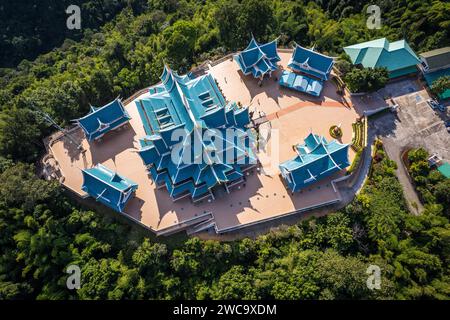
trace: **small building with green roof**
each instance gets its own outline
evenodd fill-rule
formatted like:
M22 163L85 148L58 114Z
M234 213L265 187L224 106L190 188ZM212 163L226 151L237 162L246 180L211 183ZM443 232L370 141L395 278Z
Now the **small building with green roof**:
M423 73L425 79L429 87L431 87L435 81L442 77L450 76L450 47L445 47L421 53L420 55L421 61L421 69ZM439 98L443 100L450 98L450 88L439 94Z
M346 53L350 56L352 63L356 65L359 64L366 68L385 67L389 72L389 77L391 79L418 72L417 66L420 62L418 57L405 40L401 40L393 42L390 42L385 38L369 41L349 46L343 48Z
M439 172L443 175L448 179L450 178L450 164L447 162L446 162L437 168Z
M419 55L421 59L422 68L425 74L427 73L450 68L450 45L449 47L445 47L421 53Z

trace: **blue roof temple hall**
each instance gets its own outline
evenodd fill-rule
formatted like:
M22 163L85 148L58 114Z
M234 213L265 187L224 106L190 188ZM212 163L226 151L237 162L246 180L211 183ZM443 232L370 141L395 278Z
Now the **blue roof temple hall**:
M251 74L256 78L262 79L267 74L271 77L272 72L278 69L277 63L281 60L277 51L277 39L274 40L265 44L259 44L253 37L246 49L234 55L234 59L245 76Z
M123 212L124 208L126 204L134 193L138 186L136 183L122 176L103 165L97 164L95 167L82 170L83 180L82 190L92 197L96 200L118 212Z
M318 97L320 95L323 88L323 82L329 79L332 69L334 63L333 58L319 53L313 49L304 48L296 44L294 51L290 60L288 66L292 71L284 70L280 78L279 83L282 86Z
M152 88L150 94L135 101L147 135L140 139L140 148L139 153L153 180L160 187L165 187L174 201L189 196L195 201L206 198L215 199L211 189L221 184L227 192L235 185L243 181L243 172L257 162L251 147L253 139L245 128L250 122L248 107L242 107L233 102L226 102L212 75L208 74L197 77L180 76L165 65L161 79L162 83Z
M102 107L98 108L91 106L90 113L81 118L74 120L82 129L88 141L92 141L100 139L103 135L124 125L130 120L130 117L126 111L120 99L115 99L115 100Z
M311 133L304 139L304 144L300 144L294 147L297 154L295 158L280 164L279 168L282 176L287 184L288 188L293 192L299 191L308 186L324 178L349 166L348 149L349 145L340 143L335 140L328 142L325 138L315 134Z

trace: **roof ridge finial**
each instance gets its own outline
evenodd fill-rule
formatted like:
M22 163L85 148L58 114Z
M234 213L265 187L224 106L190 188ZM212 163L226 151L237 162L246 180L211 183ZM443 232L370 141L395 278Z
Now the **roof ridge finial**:
M169 65L164 58L162 58L164 69L165 69L169 72L173 72L172 71Z

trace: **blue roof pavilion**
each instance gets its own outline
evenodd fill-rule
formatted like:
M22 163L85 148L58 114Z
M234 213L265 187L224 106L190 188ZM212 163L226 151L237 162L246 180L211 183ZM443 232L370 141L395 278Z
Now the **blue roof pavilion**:
M246 75L252 74L256 78L262 79L266 73L270 75L273 71L277 70L277 63L281 60L277 51L277 39L265 44L259 44L253 37L246 49L233 56L242 72Z
M136 190L138 185L132 181L119 175L119 174L100 164L92 168L82 170L83 180L82 190L86 192L98 201L118 212L122 212L126 204L135 190Z
M84 132L88 141L92 141L98 139L108 132L117 128L127 123L131 119L119 99L115 99L115 100L100 108L92 107L89 114L79 119L75 120Z
M288 67L295 71L304 73L319 79L323 81L328 80L334 63L333 58L322 54L317 52L312 49L308 49L300 46L296 44L293 54L288 64Z
M161 79L162 83L152 88L150 96L135 101L147 135L140 139L140 148L139 153L152 178L158 186L165 186L173 200L188 196L195 200L208 196L212 196L210 189L219 184L223 184L228 192L229 187L238 182L243 180L243 170L257 161L251 148L253 137L245 130L250 121L248 107L239 107L236 103L226 102L213 77L209 73L196 78L179 75L165 66Z
M280 171L288 186L292 192L298 191L328 176L349 166L348 151L349 144L342 144L334 140L327 142L325 138L311 133L305 139L303 144L296 146L297 156L293 159L287 161L280 164Z
M298 91L310 94L317 97L320 96L323 86L323 81L309 77L305 75L297 74L290 71L284 70L279 80L279 84L288 88Z

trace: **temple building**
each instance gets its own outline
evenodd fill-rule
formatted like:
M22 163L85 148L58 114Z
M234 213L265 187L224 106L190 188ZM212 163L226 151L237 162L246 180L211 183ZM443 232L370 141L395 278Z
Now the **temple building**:
M348 46L343 48L345 52L349 55L353 64L357 65L359 64L366 68L385 67L389 72L389 78L395 78L418 72L417 66L420 62L420 60L405 40L401 40L390 43L386 38L379 39Z
M285 70L282 74L279 80L279 84L288 88L293 89L297 91L303 92L314 96L319 97L321 92L323 88L323 82L320 80L314 79L310 77Z
M288 64L288 67L297 72L300 72L318 79L324 81L328 80L334 63L333 58L322 54L318 52L313 49L308 49L300 46L296 44L293 54Z
M277 51L277 39L274 40L265 44L259 44L253 37L246 49L234 55L234 59L245 76L251 74L256 78L262 79L267 74L271 77L272 72L278 69L277 63L281 60Z
M311 133L304 139L304 144L294 146L297 153L296 157L280 164L280 168L281 174L287 184L288 188L293 192L299 191L304 188L324 178L349 166L348 151L349 144L342 144L334 140L327 142L325 138Z
M333 58L317 52L313 49L302 48L297 43L291 58L289 61L288 66L293 71L284 70L280 78L279 83L282 86L312 95L318 97L323 89L323 81L328 80L334 63Z
M90 141L96 140L100 138L109 131L116 129L126 124L130 119L130 117L119 99L115 99L115 100L102 107L98 108L91 106L90 113L83 117L75 120L85 133L86 138Z
M206 198L215 198L211 188L221 184L228 193L230 188L244 181L243 172L255 164L257 160L251 148L253 139L246 129L250 121L248 107L243 107L225 100L213 77L209 73L195 78L190 75L180 76L165 65L161 79L161 83L151 88L148 96L135 100L147 136L140 139L140 148L139 153L157 187L166 187L173 201L188 196L194 201Z
M131 197L138 186L137 184L130 180L121 176L117 173L106 167L100 164L99 164L92 168L82 170L83 180L82 190L86 192L90 196L94 198L98 201L118 212L122 212L126 204Z

